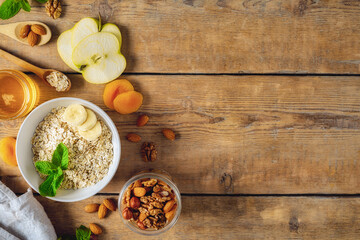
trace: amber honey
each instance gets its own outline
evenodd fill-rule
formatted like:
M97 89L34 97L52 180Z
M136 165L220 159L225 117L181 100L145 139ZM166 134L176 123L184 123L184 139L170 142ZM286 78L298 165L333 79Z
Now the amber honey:
M31 111L37 102L38 98L37 87L33 80L22 72L15 70L0 70L0 119L13 119L25 116L27 114Z

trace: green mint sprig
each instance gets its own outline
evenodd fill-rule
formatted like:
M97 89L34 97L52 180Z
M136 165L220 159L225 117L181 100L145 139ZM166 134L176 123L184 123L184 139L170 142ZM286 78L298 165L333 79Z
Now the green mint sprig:
M3 2L0 7L0 18L4 20L8 19L14 16L22 9L28 12L30 12L31 8L29 2L26 0L7 0ZM45 3L49 0L36 0L37 2L41 3Z
M91 238L92 233L91 233L90 229L82 225L80 227L76 229L76 236L74 235L64 235L57 238L57 240L90 240Z
M76 229L76 239L79 240L89 240L91 236L91 232L90 229L82 225L80 227Z
M45 175L48 175L46 179L39 187L39 191L41 196L47 196L54 197L58 188L59 188L64 178L63 171L68 168L68 149L63 143L59 143L53 154L51 162L45 161L37 161L35 164L36 169L41 173Z

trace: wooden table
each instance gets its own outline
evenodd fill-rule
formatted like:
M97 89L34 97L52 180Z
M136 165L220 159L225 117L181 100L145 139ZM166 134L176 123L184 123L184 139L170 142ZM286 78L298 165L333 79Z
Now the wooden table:
M163 168L172 175L182 194L183 208L180 220L172 230L157 238L168 239L360 239L360 67L360 6L357 0L241 0L189 0L177 1L89 0L77 1L63 0L63 16L57 20L50 19L44 12L44 6L32 1L32 13L22 12L12 19L1 23L29 20L43 21L52 28L54 35L49 45L33 48L24 46L4 36L0 37L0 47L41 67L54 68L68 73L73 83L71 91L65 94L57 93L38 82L40 89L40 103L56 97L73 96L91 101L106 111L118 127L122 143L122 154L119 169L110 184L100 193L89 199L74 203L58 203L36 195L48 214L58 234L73 233L80 224L99 223L105 230L100 239L149 239L133 233L122 224L119 213L111 213L108 218L100 220L95 216L84 213L83 208L87 203L99 202L108 197L116 199L125 181L138 171L149 168ZM102 100L103 85L91 85L75 74L61 61L56 49L57 36L83 17L96 17L99 11L104 21L117 23L123 35L122 51L127 59L127 68L122 77L129 79L144 96L144 103L139 112L129 115L121 115L106 108ZM139 133L144 140L154 141L159 147L159 159L153 163L144 163L140 158L139 150L141 143L135 144L127 141L124 136L130 132ZM0 162L0 179L19 195L28 187L17 168L7 166ZM0 122L0 137L16 135L23 119ZM167 141L160 132L163 127L174 128L179 138L174 142ZM139 113L147 113L151 120L145 128L134 127ZM18 67L0 58L1 69Z

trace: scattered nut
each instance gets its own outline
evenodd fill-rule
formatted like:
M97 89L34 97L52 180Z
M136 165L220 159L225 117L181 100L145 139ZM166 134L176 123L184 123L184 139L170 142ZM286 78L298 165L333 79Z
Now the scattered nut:
M98 204L97 204L93 203L95 204L90 204L86 205L84 209L86 211L84 212L91 213L98 211L100 205Z
M37 34L40 35L44 35L46 34L46 30L43 26L38 24L33 24L35 25L31 25L31 31L32 31Z
M166 213L165 214L166 219L170 220L174 217L176 210L177 205L175 204L171 210L172 211L170 211Z
M112 199L105 199L103 202L103 203L108 209L112 211L116 211L116 206Z
M140 229L145 230L146 228L142 221L138 221L137 224Z
M146 187L151 187L155 186L156 182L157 184L157 179L149 179L151 180L143 181L142 184Z
M98 235L102 233L102 229L96 224L94 223L90 223L89 226L90 229L93 234Z
M140 206L140 202L139 198L135 197L132 197L130 200L130 207L134 209L138 209Z
M162 132L165 137L170 140L173 141L175 140L175 133L170 129L163 129Z
M141 180L138 180L134 182L133 188L138 187L142 187L142 183Z
M137 197L141 197L145 195L146 193L146 189L142 187L135 187L133 190L134 195Z
M159 185L155 185L153 188L153 192L155 192L156 193L161 191L161 187Z
M161 196L165 197L169 196L169 192L165 191L161 191L160 194ZM155 192L155 191L154 190L154 192Z
M38 35L32 31L30 31L27 38L29 45L33 47L34 46L38 43L39 39L39 35Z
M24 39L25 38L27 37L30 31L30 25L27 25L23 26L20 30L20 34L19 32L20 37Z
M175 201L173 200L169 201L165 204L165 205L163 209L164 212L166 213L170 211L173 207L175 203Z
M142 159L146 162L152 161L150 162L152 162L156 160L157 156L157 152L156 147L154 143L144 142L141 148L141 153Z
M123 218L127 220L131 219L133 217L133 213L132 212L129 208L125 208L122 213L123 214Z
M107 213L107 207L103 204L102 203L99 207L98 212L98 218L101 219L105 217Z
M59 0L48 0L45 6L45 10L49 16L55 19L59 18L62 12L62 10L61 5Z
M147 115L143 114L144 115L141 115L138 117L137 124L138 127L142 127L142 126L146 125L149 120L149 117Z
M136 142L134 143L141 141L141 136L137 135L139 134L132 133L128 133L126 137L128 141L132 142Z
M141 212L139 216L139 221L142 221L140 222L144 221L145 218L146 220L147 216L145 213Z

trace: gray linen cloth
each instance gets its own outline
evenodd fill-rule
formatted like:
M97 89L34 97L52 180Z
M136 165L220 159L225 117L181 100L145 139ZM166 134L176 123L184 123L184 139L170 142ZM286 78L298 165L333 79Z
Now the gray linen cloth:
M0 240L15 240L24 239L48 240L57 239L55 230L45 212L42 206L33 196L31 189L22 195L18 197L0 181Z

